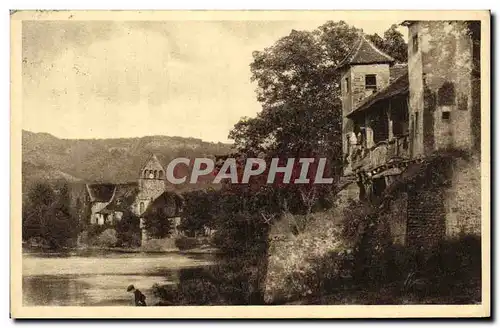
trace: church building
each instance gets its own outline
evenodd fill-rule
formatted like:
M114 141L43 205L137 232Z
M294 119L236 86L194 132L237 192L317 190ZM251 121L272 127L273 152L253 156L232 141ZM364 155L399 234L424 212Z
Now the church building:
M172 220L174 224L174 234L179 233L177 228L180 224L180 214L182 210L183 200L181 195L167 188L165 169L153 153L143 165L138 174L138 181L122 184L89 184L72 186L71 199L71 208L76 212L81 213L78 217L82 220L86 220L89 225L108 225L112 227L128 213L140 218L140 226L142 230L142 241L150 239L144 227L144 218L146 213L162 213L166 220Z

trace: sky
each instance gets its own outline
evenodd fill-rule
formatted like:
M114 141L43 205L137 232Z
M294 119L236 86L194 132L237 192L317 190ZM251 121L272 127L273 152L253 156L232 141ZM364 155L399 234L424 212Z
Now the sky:
M227 137L232 127L243 116L254 117L261 108L255 97L255 84L250 82L251 75L249 66L252 60L252 52L269 46L292 30L312 30L326 22L313 20L277 21L24 21L22 30L23 112L23 129L35 132L46 132L61 138L118 138L160 135L192 137L214 142L231 142ZM380 35L395 22L391 20L365 21L345 21L369 34L376 33Z

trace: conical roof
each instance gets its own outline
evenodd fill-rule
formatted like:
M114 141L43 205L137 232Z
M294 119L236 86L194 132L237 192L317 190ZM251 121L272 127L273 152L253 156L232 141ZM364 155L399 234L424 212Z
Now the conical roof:
M381 63L385 63L392 64L395 60L390 56L385 53L379 49L371 42L361 33L359 36L357 43L346 57L338 66L338 69L347 65L361 65Z

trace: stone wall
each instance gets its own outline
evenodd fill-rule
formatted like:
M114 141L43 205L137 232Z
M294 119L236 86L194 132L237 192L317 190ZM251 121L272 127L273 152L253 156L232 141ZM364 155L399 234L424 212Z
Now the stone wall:
M392 240L394 244L403 246L406 244L407 224L407 215L408 196L406 192L403 192L391 204L391 208L390 215L387 217Z
M462 235L481 235L481 186L480 163L479 158L474 156L469 159L457 157L451 162L449 179L447 183L431 187L432 182L427 187L423 186L417 187L411 185L408 196L407 217L407 246L419 248L430 248L441 240L458 237ZM393 206L397 208L403 204ZM393 219L397 219L396 214Z
M139 181L139 187L140 191L137 198L141 201L150 201L155 199L159 196L165 191L166 187L165 172L163 167L155 155L151 156L143 167L140 174Z
M414 133L413 142L414 155L421 155L435 150L451 148L469 149L473 147L473 132L471 128L473 97L472 91L473 51L473 44L469 32L467 22L453 21L423 21L412 24L409 29L409 65L410 87L410 126Z
M417 249L423 248L426 249L431 248L444 238L445 234L445 210L442 190L438 189L414 189L409 191L408 199L407 220L407 246Z
M409 27L408 56L409 84L409 119L410 129L411 153L415 156L421 155L424 153L423 144L423 132L422 115L424 108L424 98L422 63L422 57L419 45L420 43L419 24L414 24Z
M453 238L463 234L471 234L481 236L481 185L480 162L478 157L473 157L471 160L457 159L453 165L452 186L447 190L445 195L446 215L446 235Z
M369 65L355 65L351 67L351 76L352 108L356 108L363 100L372 94L372 90L365 90L365 75L370 74L375 74L377 83L377 91L384 89L389 83L390 73L389 68L389 64L373 64Z

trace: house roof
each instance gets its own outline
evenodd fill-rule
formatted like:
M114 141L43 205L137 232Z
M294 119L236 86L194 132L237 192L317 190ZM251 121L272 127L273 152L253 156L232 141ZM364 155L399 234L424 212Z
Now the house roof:
M87 184L87 189L92 202L106 202L110 201L113 196L115 189L115 184L89 184L88 186Z
M408 73L408 67L406 63L398 63L396 64L395 64L389 68L390 76L390 81L393 81L400 77L406 73Z
M351 117L363 112L371 107L375 104L381 101L400 95L407 94L409 89L408 73L407 72L402 75L396 79L385 88L379 92L375 93L364 99L360 105L350 113L346 117Z
M182 207L182 206L184 199L181 195L175 192L165 191L158 197L149 204L142 216L147 216L152 213L153 210L156 209L161 208L165 208L165 205L173 198L175 199L177 207L178 208Z
M347 65L361 65L366 64L387 63L391 64L395 61L392 57L388 55L379 49L372 43L361 33L356 44L350 52L338 66L337 68L343 67Z
M134 202L139 191L138 184L136 183L127 183L125 184L120 184L116 185L116 190L114 196L110 202L104 209L114 211L123 211L130 208L130 207Z
M409 26L419 21L416 20L406 20L401 23L400 24L400 25L408 27Z

